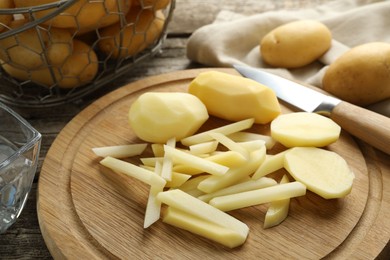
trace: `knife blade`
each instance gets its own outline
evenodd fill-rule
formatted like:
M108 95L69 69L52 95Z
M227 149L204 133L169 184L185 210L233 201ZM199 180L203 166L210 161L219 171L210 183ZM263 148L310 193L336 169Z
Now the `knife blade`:
M274 90L278 98L292 105L298 109L308 112L315 112L329 117L338 124L345 130L354 136L362 140L372 146L390 155L390 118L328 95L315 90L295 82L259 69L241 65L234 65L234 68L243 76L256 81Z

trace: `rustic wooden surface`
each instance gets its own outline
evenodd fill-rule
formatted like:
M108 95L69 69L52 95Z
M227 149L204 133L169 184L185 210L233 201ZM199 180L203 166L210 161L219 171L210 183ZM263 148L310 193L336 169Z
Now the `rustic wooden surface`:
M177 0L175 13L169 28L169 35L163 46L162 52L153 58L143 62L125 76L109 84L83 100L49 109L15 109L21 114L37 129L42 133L43 137L39 168L35 178L32 193L25 208L18 221L4 234L0 235L0 259L52 259L44 241L38 223L36 209L36 194L40 168L47 152L53 141L64 126L76 115L96 99L121 86L147 76L185 69L203 67L199 64L191 63L186 57L186 43L188 38L194 30L213 21L216 15L220 10L225 9L245 14L252 14L271 10L286 9L296 9L314 6L329 1L325 0L252 0L241 1L231 0ZM389 247L382 254L383 259L389 256Z
M136 180L104 172L97 161L101 160L91 151L92 147L141 142L128 127L127 117L129 106L138 96L147 91L170 92L185 92L191 80L206 68L171 72L155 76L129 84L106 95L78 114L59 134L47 155L40 174L37 210L42 234L52 255L57 259L68 258L126 258L153 259L162 247L164 252L158 254L160 259L233 259L238 256L243 259L281 259L286 256L293 259L316 259L328 257L342 257L347 256L372 258L378 255L385 246L390 234L390 224L378 225L378 221L390 215L390 186L390 165L380 165L375 157L364 157L362 152L373 150L368 146L360 148L348 133L342 132L340 139L327 148L343 156L355 175L353 189L346 198L338 200L326 200L310 192L303 196L292 200L288 217L280 226L265 230L261 227L267 207L263 205L228 212L249 226L250 233L244 245L232 250L158 221L146 230L142 226L149 187ZM228 122L212 117L202 126L202 130L218 127ZM269 125L255 125L249 130L264 134L269 134ZM283 146L277 145L267 153L275 154L284 150ZM376 232L376 243L372 245L370 232ZM149 147L141 157L149 157L153 154ZM283 114L292 111L282 102ZM274 176L278 180L285 171L281 170ZM235 70L224 68L224 72L238 74ZM128 158L137 165L140 160L136 157ZM369 183L383 183L382 187L370 186ZM360 248L366 243L371 244L361 253ZM377 165L377 169L369 168L369 164ZM373 194L383 194L382 198L378 198Z

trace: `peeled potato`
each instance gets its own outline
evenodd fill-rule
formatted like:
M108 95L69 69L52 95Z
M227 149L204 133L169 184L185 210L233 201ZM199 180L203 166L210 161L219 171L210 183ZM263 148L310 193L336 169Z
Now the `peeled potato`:
M269 88L250 79L216 71L202 72L190 83L188 92L198 97L207 107L209 114L220 118L235 121L243 120L249 118L254 118L256 123L260 123L264 124L270 122L280 114L280 107L275 93Z
M131 105L128 116L130 125L137 136L142 140L154 143L165 143L170 139L174 137L178 140L193 134L199 129L208 118L207 109L197 97L187 93L172 92L170 93L149 92L143 94Z
M33 69L27 70L16 67L6 63L2 64L2 68L11 76L17 79L25 81L30 80L36 83L50 88L56 84L61 88L72 88L81 86L92 81L96 75L98 70L98 61L96 53L86 44L77 40L73 40L73 52L65 61L61 66L52 68L46 67L38 69Z
M158 39L162 32L164 25L165 18L164 14L160 11L155 12L149 9L143 10L134 6L126 16L126 20L128 24L123 30L119 23L104 28L99 31L101 38L98 44L100 50L107 55L113 58L123 58L132 56L144 50Z
M286 147L295 147L299 146L308 147L308 146L321 147L328 145L338 140L341 131L341 127L327 117L315 113L300 112L281 115L271 122L271 137Z
M260 43L260 50L262 59L267 63L275 67L292 68L302 67L311 63L321 56L330 48L332 37L330 30L323 24L317 21L311 20L299 20L282 25L276 28L263 37Z
M326 199L341 198L350 193L354 179L354 175L345 160L339 155L337 153L319 148L309 147L296 147L288 151L285 155L285 168L291 175L294 179L306 185L307 189L317 194Z
M70 32L64 29L52 28L50 30L40 27L32 28L0 40L0 59L10 64L10 65L26 69L34 69L41 68L48 65L55 65L53 66L61 65L72 52L72 36ZM17 28L28 22L27 20L16 20L10 23L10 28Z
M120 3L123 11L130 8L128 1L108 0L101 1L79 0L55 17L44 22L44 24L60 28L72 28L84 31L92 30L102 25L106 26L109 24L119 21L119 15L113 15L119 11L118 3ZM28 7L41 5L56 2L59 0L14 0L16 7ZM55 8L34 13L36 14L36 18L41 18L55 11Z
M390 75L389 71L390 49L390 44L382 42L374 42L361 45L353 48L341 56L329 66L323 78L323 89L332 94L344 100L357 105L364 106L368 105L390 98Z

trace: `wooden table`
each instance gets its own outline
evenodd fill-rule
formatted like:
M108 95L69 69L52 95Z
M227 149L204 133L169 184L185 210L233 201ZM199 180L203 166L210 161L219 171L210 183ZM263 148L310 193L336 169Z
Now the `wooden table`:
M36 192L40 169L49 148L59 132L72 118L96 99L126 84L148 76L185 69L202 67L202 65L192 63L186 56L186 41L193 31L202 26L212 22L218 12L223 9L229 10L248 15L271 10L286 9L296 9L314 6L328 1L326 0L248 0L244 1L228 0L177 0L174 16L169 28L168 36L163 46L162 51L153 58L140 63L135 69L80 101L67 104L47 109L28 109L14 108L24 117L43 135L39 166L34 182L31 195L23 212L17 222L4 234L0 236L0 259L29 259L33 258L46 259L52 258L44 242L37 219L36 206ZM389 246L382 254L384 258L389 257Z

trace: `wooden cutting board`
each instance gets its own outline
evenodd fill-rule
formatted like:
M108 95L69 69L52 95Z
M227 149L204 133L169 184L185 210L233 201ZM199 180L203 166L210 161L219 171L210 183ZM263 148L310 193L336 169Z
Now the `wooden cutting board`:
M356 176L352 192L344 199L326 200L310 192L306 195L292 200L288 218L278 226L268 229L262 228L267 205L260 205L229 212L234 216L247 224L250 228L248 239L243 246L233 249L229 249L183 230L170 226L159 221L147 229L143 229L143 219L148 193L148 187L138 181L121 177L110 177L102 172L98 163L100 159L91 152L92 147L142 142L135 137L128 124L127 113L132 102L141 94L148 91L158 91L163 92L186 91L190 81L199 73L208 69L194 69L150 77L122 87L96 101L75 117L59 134L49 151L43 165L39 180L37 210L42 234L51 253L55 259L70 258L84 259L101 258L146 259L291 259L348 258L352 256L356 258L368 259L386 255L389 250L387 246L390 236L390 165L388 156L361 142L357 142L343 131L340 140L328 147L345 158ZM205 125L205 129L229 123L212 117ZM265 134L269 132L269 125L259 125L250 130ZM268 153L275 153L284 149L279 145ZM284 114L291 111L286 105L282 104ZM232 69L218 69L225 72L236 74ZM150 149L145 156L151 155ZM138 163L138 157L132 161Z

